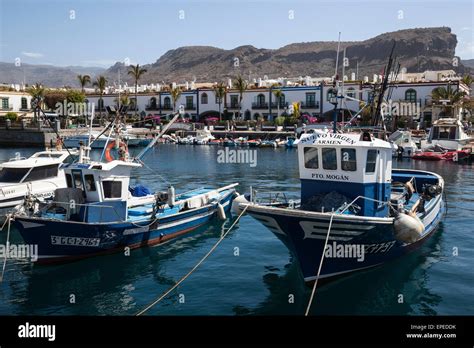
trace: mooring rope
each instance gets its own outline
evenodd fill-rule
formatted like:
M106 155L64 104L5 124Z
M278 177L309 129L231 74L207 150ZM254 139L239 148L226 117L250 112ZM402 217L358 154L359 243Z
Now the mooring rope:
M11 222L10 224L11 218L11 214L8 214L7 217L8 224L7 233L6 245L5 251L5 255L2 270L1 276L0 278L0 282L3 282L4 274L6 267L8 251L9 247L10 230ZM2 228L3 230L3 227Z
M329 236L332 226L333 218L335 214L334 211L331 216L327 234L319 266L317 274L314 285L313 286L310 298L306 309L305 316L308 316L313 300L316 291L317 285L324 260L325 252L327 245Z
M159 298L148 305L143 309L136 314L136 316L140 316L146 312L165 298L169 294L175 289L186 279L204 262L217 247L222 241L226 236L233 228L244 214L249 206L247 204L240 214L229 228L218 240L204 257L185 275L173 286L159 297Z

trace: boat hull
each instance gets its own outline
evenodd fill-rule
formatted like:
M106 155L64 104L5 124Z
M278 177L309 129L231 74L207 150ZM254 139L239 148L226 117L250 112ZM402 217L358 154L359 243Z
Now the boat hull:
M416 242L409 244L397 240L394 235L393 218L371 218L354 216L334 215L322 268L320 274L320 279L330 280L352 272L363 270L383 264L419 248L436 230L444 213L444 203L440 194L421 219L425 229L424 233ZM319 213L293 209L269 207L254 205L250 205L246 212L259 221L279 238L297 258L306 283L311 283L316 279L324 248L326 238L331 218L331 213Z
M37 263L49 263L64 262L111 253L122 252L132 249L164 243L191 232L197 228L209 222L217 214L217 204L210 204L203 207L159 218L155 221L148 220L140 222L99 223L95 224L31 217L15 217L14 224L19 231L26 244L38 245L38 258ZM228 213L233 197L233 193L229 192L219 202Z

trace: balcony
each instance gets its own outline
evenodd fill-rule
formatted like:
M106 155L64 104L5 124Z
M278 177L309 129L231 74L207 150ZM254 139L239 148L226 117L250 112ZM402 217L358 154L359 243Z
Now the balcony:
M154 111L159 110L159 105L155 104L149 104L145 106L145 110L150 111Z
M14 105L10 104L8 106L7 108L6 106L2 104L1 106L1 110L5 111L9 111L13 110L13 106Z
M239 109L239 104L232 104L227 108L230 109Z
M271 105L272 108L275 109L279 107L281 109L287 108L289 105L289 103L287 102L278 103L276 102L272 102Z
M185 110L196 110L196 105L194 104L186 104L185 106Z
M266 103L252 103L252 109L268 109L269 104L265 102Z
M162 110L167 110L165 111L173 110L173 108L171 104L165 104L162 106Z
M319 109L319 102L301 102L301 109Z

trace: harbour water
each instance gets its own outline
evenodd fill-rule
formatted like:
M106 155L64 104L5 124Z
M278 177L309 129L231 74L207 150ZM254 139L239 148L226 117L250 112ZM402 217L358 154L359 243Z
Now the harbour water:
M473 166L444 161L432 162L403 160L394 162L395 167L427 170L439 173L445 178L448 212L437 233L419 251L379 268L349 276L319 288L316 294L312 314L321 315L466 315L474 313L474 271L473 217L474 213L474 177ZM0 285L0 315L133 315L162 294L191 269L210 249L233 220L223 222L218 220L183 238L161 246L142 248L131 252L130 256L119 254L98 257L67 264L51 266L33 266L26 260L8 260L4 280ZM163 301L147 313L153 315L303 315L311 291L304 284L296 263L284 245L268 230L249 216L245 216L200 268ZM250 187L265 190L292 192L296 198L300 193L296 149L270 148L258 149L256 167L243 163L218 163L217 146L158 145L146 158L147 167L137 170L134 175L135 182L156 189L163 189L169 181L179 191L210 185L215 186L239 182L238 192L248 192ZM20 152L23 157L34 153L36 149L0 149L0 163ZM10 243L22 243L21 236L13 229ZM6 233L0 231L0 244L6 243Z

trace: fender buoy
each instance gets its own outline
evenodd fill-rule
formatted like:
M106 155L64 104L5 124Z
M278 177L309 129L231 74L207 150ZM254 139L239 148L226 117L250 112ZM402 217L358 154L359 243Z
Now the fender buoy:
M128 147L126 143L122 141L119 142L118 151L119 157L118 159L123 161L127 159L126 158L128 154ZM116 141L114 140L107 145L105 153L105 158L107 162L111 162L112 161L116 159L112 156L111 152L116 146Z

